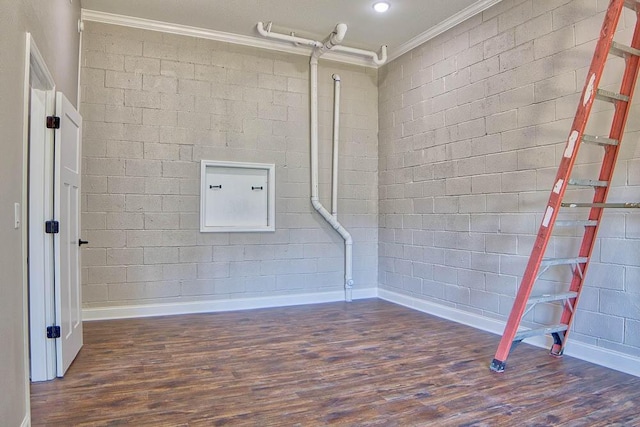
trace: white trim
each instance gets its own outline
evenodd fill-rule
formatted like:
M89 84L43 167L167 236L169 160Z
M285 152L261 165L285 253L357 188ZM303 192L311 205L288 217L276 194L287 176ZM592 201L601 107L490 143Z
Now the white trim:
M383 289L378 289L378 298L432 315L499 335L503 333L505 322L489 318L465 311ZM565 350L566 355L629 374L640 377L640 358L600 347L570 340ZM545 337L535 337L524 341L537 347L550 348L551 340ZM487 367L491 359L493 355L487 355Z
M92 10L81 9L81 19L83 20L148 30L212 40L263 49L299 55L309 56L311 52L310 48L257 37L236 34L202 28L164 22ZM332 61L368 67L378 68L369 58L362 58L338 52L327 52L322 58Z
M23 108L22 183L21 182L22 189L21 200L22 205L21 226L22 276L22 303L23 355L24 372L23 373L25 393L23 397L25 401L25 417L21 425L30 425L30 385L29 381L30 375L30 344L29 323L29 295L28 288L29 284L28 271L28 244L27 217L26 209L28 206L28 196L29 128L29 123L30 105L29 101L30 91L30 83L32 51L39 54L36 49L32 49L35 45L30 33L26 32L25 37L24 80L23 83Z
M275 213L275 164L206 160L201 160L200 207L200 232L274 232L276 216ZM267 204L265 213L266 219L266 225L247 226L235 225L207 225L209 215L207 213L207 206L223 204L224 197L228 197L229 191L224 188L218 197L211 195L210 190L207 186L209 182L207 178L208 174L212 174L225 168L236 169L239 175L242 169L257 170L266 171L266 193ZM247 206L252 203L246 199L246 203L239 204ZM231 191L240 192L235 184L236 188ZM247 192L251 192L252 189L246 188ZM217 187L222 188L222 183ZM211 205L206 202L212 201ZM261 216L260 221L265 218ZM223 193L228 196L222 196Z
M378 289L378 298L391 302L451 321L473 327L478 329L496 334L502 334L505 323L498 320L492 319L451 307L424 300L384 289Z
M33 76L37 79L38 86L46 86L38 88L44 89L46 87L47 89L52 88L55 86L53 77L47 67L43 57L30 33L27 33L27 37L28 51L27 50L28 58L29 68L25 70L28 78L33 72Z
M52 183L53 173L52 169L53 157L51 130L44 127L45 117L51 113L50 102L51 92L38 89L31 89L30 107L31 115L31 126L29 138L29 204L28 208L29 226L28 234L29 248L29 283L30 331L31 381L43 381L55 378L55 347L52 340L48 340L43 332L47 326L53 324L53 248L52 235L44 233L43 223L53 218L52 209Z
M233 311L262 308L267 308L344 301L344 290L326 292L249 298L211 300L157 304L120 306L93 308L83 308L83 321L89 321L147 317L171 315ZM354 299L377 298L377 287L366 288L353 290Z
M424 32L394 49L392 54L388 57L388 63L422 44L451 29L468 19L480 13L503 0L479 0L456 14L448 18Z
M77 87L76 102L75 106L78 111L80 111L81 102L82 100L81 94L81 90L82 60L83 42L83 38L82 21L78 20L79 43L78 48L78 70Z
M22 424L21 422L20 427L29 427L31 426L30 413L28 412L23 419Z
M27 349L27 379L30 371L32 381L43 381L55 378L55 343L47 339L43 332L47 325L53 324L54 318L53 295L53 269L52 236L44 233L43 226L45 220L52 218L52 193L51 182L53 178L53 132L44 128L45 117L54 113L54 97L55 83L31 35L27 32L27 40L25 88L25 125L28 130L31 108L30 95L32 87L43 92L44 105L41 111L42 115L31 119L42 123L42 132L33 132L25 131L25 173L23 211L30 221L23 220L25 240L24 249L30 253L24 255L26 268L29 273L25 275L25 289L29 289L30 295L25 297L28 308ZM27 255L32 261L29 266L26 262Z
M299 55L309 56L311 51L309 47L299 46L262 38L236 34L209 29L177 24L86 9L82 8L81 13L81 19L96 22L162 32L206 39ZM480 0L394 49L388 58L388 63L429 40L443 33L498 3L503 0ZM367 58L360 58L334 51L324 53L323 58L332 61L374 68L380 67Z

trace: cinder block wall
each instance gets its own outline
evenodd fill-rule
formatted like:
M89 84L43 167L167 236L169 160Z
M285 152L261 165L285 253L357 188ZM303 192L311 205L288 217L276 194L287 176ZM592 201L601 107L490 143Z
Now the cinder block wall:
M491 318L505 319L510 310L549 195L580 96L608 1L584 0L504 0L492 8L415 49L384 67L379 75L380 288ZM638 356L640 347L640 211L623 210L606 212L574 326L572 339ZM639 110L633 105L609 201L640 201ZM576 256L580 230L564 230L551 243L546 256ZM574 177L596 178L603 149L582 147ZM565 290L569 269L550 269L538 283L537 294ZM608 135L612 106L597 103L588 129L591 134ZM527 318L528 322L548 323L559 310L558 305L539 305ZM610 63L603 81L606 89L617 90L623 60ZM629 43L635 20L634 14L626 13L616 39ZM590 189L568 193L567 200L586 200L594 194ZM585 210L562 211L563 218L585 218Z
M197 300L253 297L341 290L343 286L343 241L314 213L310 205L308 87L308 59L205 40L87 22L83 35L81 112L84 118L82 234L90 243L83 251L83 298L86 307ZM320 92L321 198L329 207L331 135L333 91L331 73L339 73L342 78L341 162L339 218L354 236L354 288L377 286L377 70L322 62L319 71ZM200 159L276 163L276 233L200 233L199 228Z

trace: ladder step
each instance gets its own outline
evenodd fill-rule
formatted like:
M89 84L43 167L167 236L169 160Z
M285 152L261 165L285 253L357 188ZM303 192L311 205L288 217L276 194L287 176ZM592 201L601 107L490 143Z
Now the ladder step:
M640 203L576 203L565 202L561 203L561 207L577 208L581 207L608 208L640 208Z
M532 329L519 332L515 335L514 341L520 341L533 336L544 335L560 332L566 331L569 325L559 324L558 325L554 325L536 329Z
M556 220L555 225L557 227L566 227L583 226L588 227L588 226L592 227L597 225L597 221L595 220Z
M572 265L584 263L588 261L588 257L577 257L575 258L546 258L542 259L541 263L541 267L548 267L558 265Z
M639 10L638 9L639 3L637 0L625 0L624 5L626 7L635 11Z
M614 41L611 46L610 51L611 54L624 58L626 55L640 56L640 50L623 44L618 43Z
M548 294L530 297L526 305L531 305L540 303L545 302L560 301L568 299L577 297L577 292L564 292L566 293L554 294Z
M596 99L608 102L614 103L618 101L622 101L627 102L629 101L629 97L625 95L601 89L598 89L596 93Z
M568 184L569 185L579 186L594 187L605 187L609 186L607 181L603 181L584 179L569 179Z
M618 145L618 140L599 136L595 136L589 135L584 134L582 137L582 141L586 143L590 143L599 145L603 146L608 145L614 145L612 146Z

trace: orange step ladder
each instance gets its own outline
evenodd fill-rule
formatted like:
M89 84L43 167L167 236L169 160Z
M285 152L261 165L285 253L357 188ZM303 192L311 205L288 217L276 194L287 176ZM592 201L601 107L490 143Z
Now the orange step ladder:
M506 361L512 347L528 337L551 334L554 342L549 353L557 357L562 355L572 323L596 239L603 213L605 208L639 208L640 203L606 203L611 182L639 70L640 50L640 0L611 0L607 10L583 91L543 218L515 300L494 358L489 366L492 371L503 372L506 366ZM578 256L569 258L543 258L550 239L554 226L562 227L583 227L584 231ZM604 149L599 177L595 179L583 179L571 178L571 173L582 143L601 145ZM530 296L537 279L548 269L556 266L570 266L572 271L572 278L568 291L553 295ZM522 319L537 303L562 302L563 310L559 323L534 329L520 329ZM588 135L584 133L592 106L595 100L613 103L615 108L608 137ZM599 84L609 55L624 57L625 67L619 93L599 89ZM630 47L613 41L624 6L636 12L636 24ZM567 186L594 187L593 201L589 203L562 202ZM590 208L587 220L556 221L560 208Z

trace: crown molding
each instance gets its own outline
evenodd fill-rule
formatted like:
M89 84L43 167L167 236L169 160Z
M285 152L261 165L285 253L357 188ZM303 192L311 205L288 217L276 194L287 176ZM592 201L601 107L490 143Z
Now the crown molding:
M208 29L164 22L92 10L81 9L81 20L129 27L148 30L212 40L291 54L307 56L311 55L311 49L309 48L263 38L236 34ZM378 67L368 59L338 52L328 52L321 57L326 60L373 68Z
M206 39L303 56L309 56L311 52L310 48L257 37L218 31L202 28L164 22L86 9L81 9L81 19L83 20L174 34ZM480 0L410 40L390 52L387 63L460 24L470 18L497 4L503 0ZM379 67L367 58L362 58L339 52L327 52L321 58L331 61L373 68Z
M436 25L393 50L389 56L388 63L413 49L443 33L448 30L453 28L463 22L502 1L503 0L480 0L456 14Z

